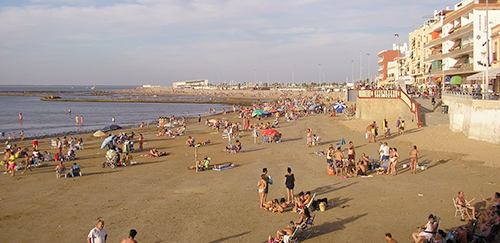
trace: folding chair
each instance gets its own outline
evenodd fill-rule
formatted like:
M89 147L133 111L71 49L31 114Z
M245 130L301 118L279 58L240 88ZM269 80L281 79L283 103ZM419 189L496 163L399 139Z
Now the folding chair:
M315 198L316 194L317 193L314 193L306 207L311 211L315 211L310 209L312 208L310 207L312 204Z
M455 207L455 217L460 216L461 216L461 219L464 220L464 216L465 212L466 209L461 208L460 206L456 204L456 198L452 198L454 207Z

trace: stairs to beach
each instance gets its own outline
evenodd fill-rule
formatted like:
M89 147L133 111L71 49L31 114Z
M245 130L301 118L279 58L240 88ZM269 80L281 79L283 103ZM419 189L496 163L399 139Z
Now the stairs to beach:
M449 119L448 114L444 114L442 111L442 100L440 99L436 99L436 105L435 109L432 109L431 99L417 98L413 98L413 100L419 103L420 115L421 120L425 126L445 125L449 124Z

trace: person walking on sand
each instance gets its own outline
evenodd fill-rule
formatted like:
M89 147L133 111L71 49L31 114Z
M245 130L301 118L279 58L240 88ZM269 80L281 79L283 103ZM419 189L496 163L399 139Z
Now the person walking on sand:
M288 174L285 175L284 183L285 183L287 194L287 202L290 203L294 200L294 193L293 193L295 178L294 179L294 174L291 173L291 169L289 166L287 169Z
M416 174L416 168L418 164L419 150L418 152L417 147L418 146L414 145L412 150L409 153L409 154L411 158L411 165L410 163L411 174Z
M137 231L135 229L131 229L129 235L129 237L122 240L121 243L137 243L136 239L135 241L134 239L137 234Z
M312 145L312 130L311 128L307 128L306 131L306 143L307 147L311 147Z
M108 233L106 229L104 229L104 222L103 220L99 220L96 227L92 228L87 237L87 243L105 243L107 239Z
M142 151L143 149L143 144L144 138L141 132L138 139L139 143L139 151Z

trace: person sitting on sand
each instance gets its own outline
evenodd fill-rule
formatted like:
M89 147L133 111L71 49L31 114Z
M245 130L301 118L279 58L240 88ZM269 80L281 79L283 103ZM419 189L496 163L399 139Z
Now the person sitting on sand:
M392 238L392 234L390 233L386 233L385 236L385 240L389 243L399 243L394 239Z
M298 226L307 221L311 216L308 208L304 206L304 207L299 208L300 214L300 218L295 222L294 222L296 226Z
M60 179L63 174L65 177L65 171L66 169L63 163L63 161L59 161L59 164L55 167L56 177L56 178Z
M284 209L283 208L279 202L278 199L274 199L271 201L265 202L264 204L264 208L269 211L273 212L277 212L282 213Z
M166 152L160 152L155 148L151 149L150 152L151 156L155 157L159 157L163 156L167 154Z
M193 137L189 136L186 142L186 147L194 147L195 143L195 139Z
M291 236L295 230L296 227L294 222L292 221L290 221L288 226L286 228L278 230L277 233L277 239L276 237L275 242L281 242L283 239L285 235Z
M412 236L415 242L416 243L423 243L428 241L432 238L433 234L433 232L435 232L437 224L434 219L434 217L431 213L428 217L428 222L424 225L420 227L419 226L419 231L417 233L413 233Z
M459 197L455 198L455 204L459 206L465 213L468 217L469 219L476 220L475 214L476 210L475 207L471 206L470 203L474 201L477 198L473 198L473 199L469 201L465 199L463 190L458 192L458 196ZM469 213L469 210L473 211L472 212L472 217Z
M367 169L368 167L363 160L360 159L360 160L357 166L356 167L356 175L361 176L367 176Z

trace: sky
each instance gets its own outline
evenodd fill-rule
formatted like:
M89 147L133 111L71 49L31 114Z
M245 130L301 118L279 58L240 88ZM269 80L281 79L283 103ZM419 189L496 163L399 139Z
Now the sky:
M341 83L377 75L377 52L392 49L393 43L408 43L408 33L419 27L434 11L453 7L458 1L443 0L439 1L431 0L410 1L406 0L352 0L348 1L326 0L120 0L0 0L0 85L79 85L141 85L145 84L169 86L178 81L200 79L208 79L212 84L253 82L272 83Z

